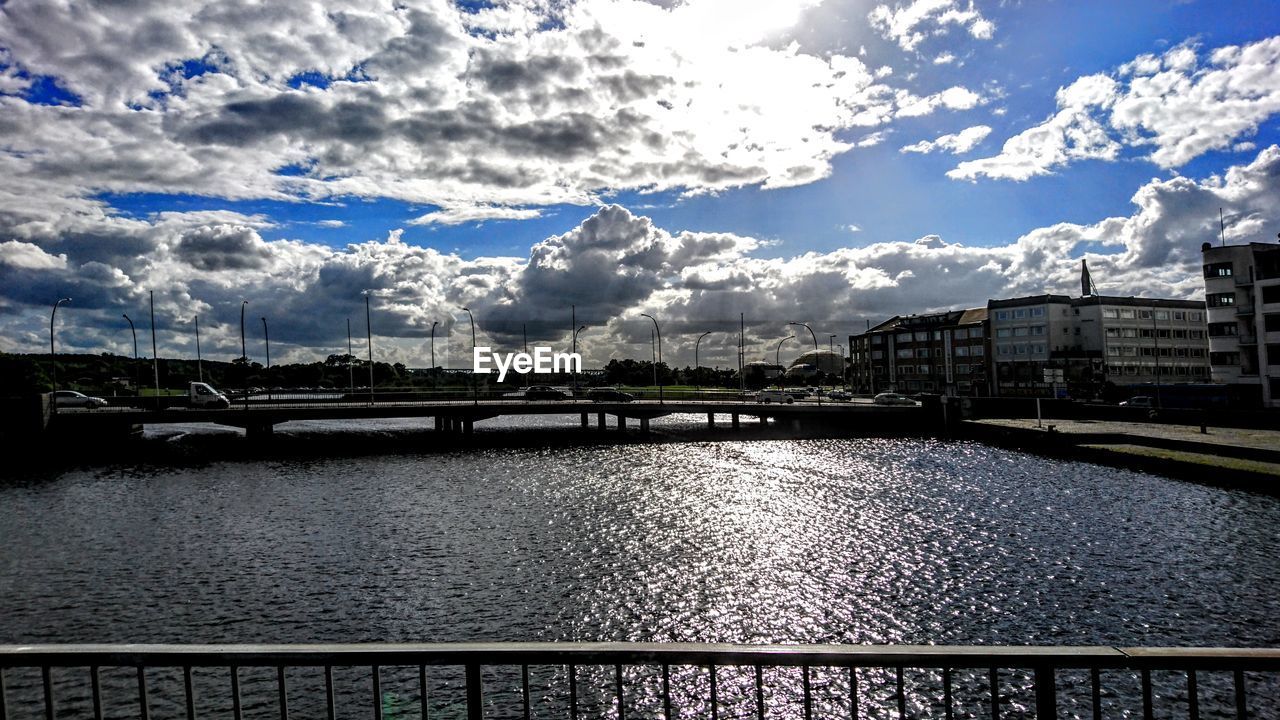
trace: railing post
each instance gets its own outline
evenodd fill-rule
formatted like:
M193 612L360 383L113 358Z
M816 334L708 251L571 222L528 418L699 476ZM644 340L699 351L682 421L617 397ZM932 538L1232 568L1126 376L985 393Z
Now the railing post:
M465 675L467 706L467 720L482 720L483 716L480 664L474 663L468 663L465 667Z
M1036 716L1038 720L1056 720L1056 680L1054 671L1052 667L1035 667L1034 672L1034 684L1036 699Z

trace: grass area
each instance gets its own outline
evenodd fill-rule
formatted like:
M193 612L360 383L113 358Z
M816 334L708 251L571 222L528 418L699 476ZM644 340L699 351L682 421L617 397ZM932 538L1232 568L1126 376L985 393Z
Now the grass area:
M1280 477L1280 464L1213 455L1127 444L1084 444L1079 447L1091 449L1200 465L1214 469L1225 469L1265 474Z

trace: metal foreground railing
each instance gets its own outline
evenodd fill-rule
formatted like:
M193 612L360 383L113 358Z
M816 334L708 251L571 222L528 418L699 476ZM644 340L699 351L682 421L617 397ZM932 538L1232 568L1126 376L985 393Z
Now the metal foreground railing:
M409 645L0 645L0 718L135 717L142 719L215 717L365 719L518 717L523 718L734 718L1101 717L1280 718L1280 649L1195 649L1191 648L886 646L758 646L628 643L461 643Z

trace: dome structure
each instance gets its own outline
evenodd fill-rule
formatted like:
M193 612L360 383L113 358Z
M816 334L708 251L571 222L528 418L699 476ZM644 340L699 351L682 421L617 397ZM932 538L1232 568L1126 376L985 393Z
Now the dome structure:
M743 367L743 371L745 375L750 375L758 373L763 377L767 379L776 378L782 374L783 368L775 364L762 361L747 362Z
M802 354L791 363L790 368L796 368L801 365L806 365L810 367L809 373L817 371L829 374L842 375L845 367L844 357L838 352L824 349L807 351Z

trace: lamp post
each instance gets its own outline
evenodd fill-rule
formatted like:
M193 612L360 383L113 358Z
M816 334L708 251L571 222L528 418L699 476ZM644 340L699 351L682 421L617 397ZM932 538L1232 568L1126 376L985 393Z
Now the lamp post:
M200 341L198 319L198 315L194 315L193 320L195 328L197 352L198 372L198 380L203 383L202 360Z
M775 365L779 372L779 380L781 379L782 375L780 359L780 350L782 345L788 340L795 339L796 335L792 335L780 340L776 349L775 350ZM782 388L782 383L780 382L777 384Z
M157 346L156 329L154 317L154 291L150 291L150 310L151 330L153 349L153 366L154 382L156 394L156 406L158 410L161 406L160 391L158 371L158 353Z
M472 339L472 344L473 368L474 362L476 346L476 334L474 316L468 307L461 308L468 313L470 323ZM475 377L472 378L473 396L473 404L478 404L478 389L475 383Z
M576 354L577 352L577 343L578 335L588 327L583 325L574 330L572 341L572 348L571 353ZM577 394L577 367L576 363L573 367L572 379L574 394L574 399L576 402Z
M695 357L694 374L696 379L699 375L698 371L700 367L699 360L699 349L701 340L712 331L706 331L699 336L695 342ZM697 388L699 384L695 381L695 387Z
M365 290L366 310L367 343L369 366L369 384L370 404L374 404L374 369L372 352L371 329L370 292Z
M654 366L655 374L657 376L657 365L662 362L661 343L661 338L660 329L656 320L652 315L641 313L641 316L649 318L653 323L656 335L657 343L656 347L657 353L657 361ZM664 404L663 387L660 376L658 382L660 404Z
M244 406L246 411L248 410L249 396L249 390L247 380L249 367L248 366L247 353L245 335L245 308L249 301L243 299L240 311L240 323L242 346L242 391L244 398Z
M69 297L58 300L53 307L51 315L50 326L51 370L52 388L54 395L52 399L52 412L56 412L56 397L57 387L56 364L56 356L54 340L54 322L58 307L63 303L68 303L72 300Z
M439 324L438 321L433 321L431 328L431 337L430 341L431 355L431 365L432 385L434 389L437 384L436 359L435 356L434 344L436 329Z
M815 367L819 372L821 372L818 366L818 345L815 334L810 326L804 323L796 322L792 321L787 324L790 325L800 326L806 328L810 333L813 340L815 355L814 361ZM821 389L819 386L818 399L818 404L821 405Z
M353 375L354 361L350 317L346 318L348 335L348 352L346 362L348 366L349 376L349 394L354 399L354 382Z
M266 370L269 371L271 366L269 348L269 337L267 321L265 317L261 317L264 330L264 336L266 359ZM268 401L272 399L270 386L268 388Z
M124 319L128 322L130 327L133 341L133 357L134 361L133 366L135 379L135 393L140 393L139 387L138 370L138 354L136 332L133 322L127 314L123 314Z

